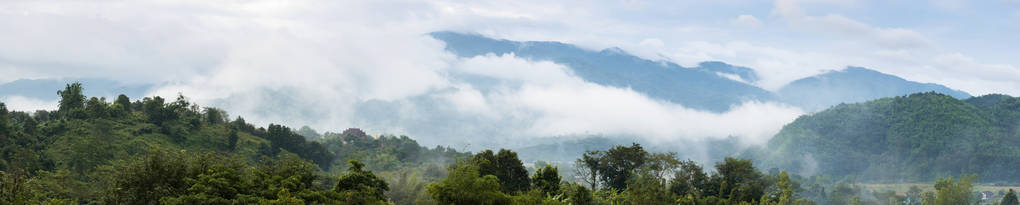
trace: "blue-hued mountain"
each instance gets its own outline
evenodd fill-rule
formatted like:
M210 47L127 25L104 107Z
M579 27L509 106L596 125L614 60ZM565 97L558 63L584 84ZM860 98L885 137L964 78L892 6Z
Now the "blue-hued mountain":
M627 53L618 48L611 48L598 51L583 49L573 45L556 42L534 41L522 42L492 39L478 35L449 32L434 32L431 36L446 43L447 50L459 56L468 58L491 53L498 55L513 53L519 57L540 61L550 61L568 66L572 69L573 73L585 81L601 85L623 88L629 88L654 98L680 104L692 108L717 112L727 111L731 106L750 100L765 101L773 101L777 98L770 92L746 83L756 81L758 77L752 70L719 62L708 62L694 68L687 68L673 63L643 59ZM741 80L730 79L727 75Z
M826 72L822 74L793 81L780 89L777 94L783 102L811 111L821 110L837 104L862 102L885 97L900 96L913 93L934 91L960 99L972 97L968 93L937 84L909 81L899 77L860 67L848 67L843 70Z
M586 81L602 85L633 89L650 97L677 103L692 108L719 112L728 110L730 106L749 100L782 102L799 107L807 111L817 111L842 103L855 103L886 97L902 96L914 93L933 91L961 99L971 97L968 93L937 84L914 82L892 75L860 67L851 67L793 81L776 92L772 92L753 86L760 79L753 69L714 61L700 63L697 67L689 68L668 62L647 60L630 54L618 48L611 48L598 51L588 50L572 45L558 42L536 41L523 42L489 38L480 35L451 32L433 32L431 36L446 43L446 49L460 57L471 57L489 54L499 55L513 53L517 56L534 60L555 62L570 67L574 74Z
M75 82L80 82L86 88L83 93L87 96L106 97L115 97L120 94L124 94L131 97L139 97L144 95L152 86L143 84L128 84L112 80L91 78L49 78L45 79L22 79L0 84L0 97L7 96L19 96L48 101L54 101L59 98L55 91L64 89L66 85Z

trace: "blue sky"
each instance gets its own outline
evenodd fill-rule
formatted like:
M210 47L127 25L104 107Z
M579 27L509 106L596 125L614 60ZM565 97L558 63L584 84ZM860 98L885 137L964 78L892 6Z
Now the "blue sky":
M804 111L772 102L748 102L725 113L709 113L651 99L631 90L593 85L571 75L564 66L507 56L487 56L462 60L443 50L443 44L424 34L445 30L476 33L496 38L566 42L597 50L616 46L641 57L690 65L703 61L722 61L755 69L763 79L755 85L772 91L793 80L848 66L861 66L920 82L938 83L976 95L1000 92L1020 97L1020 60L1015 49L1020 45L1020 0L965 1L961 0L912 1L820 0L749 0L679 1L672 0L574 1L523 0L514 1L410 0L375 1L261 0L227 1L186 0L125 1L15 0L0 3L0 83L23 78L55 78L66 77L103 78L126 82L158 84L149 94L171 96L182 93L200 104L227 108L231 113L259 123L275 122L293 126L308 125L328 131L358 126L374 132L407 134L429 140L451 135L470 136L552 136L585 133L636 135L664 139L739 136L759 144ZM520 88L506 88L497 93L482 94L471 85L449 79L450 72L475 72L497 79L525 82ZM364 120L362 107L379 102L401 112L383 121ZM54 107L56 103L14 96L2 96L8 106L23 110ZM439 129L415 130L436 115L448 116ZM260 103L282 93L294 99L271 109ZM416 102L426 98L443 103L424 105ZM455 133L437 133L430 130L447 130ZM545 75L525 74L522 69Z

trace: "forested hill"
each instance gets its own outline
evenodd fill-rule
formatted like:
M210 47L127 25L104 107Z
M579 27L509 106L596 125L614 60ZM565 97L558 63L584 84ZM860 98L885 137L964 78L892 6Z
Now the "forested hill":
M849 204L862 201L875 204L870 198L900 201L921 196L938 204L968 204L974 200L969 176L958 180L940 178L935 187L950 186L963 188L930 190L901 196L895 192L867 193L855 186L814 177L806 178L775 169L763 172L751 160L727 158L712 165L702 165L671 152L650 152L638 143L585 150L573 163L537 162L529 169L512 150L486 150L473 155L442 147L424 148L406 136L371 136L358 129L349 129L339 133L318 133L309 127L295 131L285 126L272 124L258 128L238 117L231 121L223 110L199 107L182 96L170 102L158 96L132 101L122 94L110 103L106 99L84 96L80 84L74 83L57 92L60 98L58 110L32 112L8 111L0 101L0 204L563 204L749 204L768 205L791 204ZM964 107L969 115L956 113L950 122L976 127L991 133L1006 133L995 129L1002 123L1015 123L1017 109L1017 98L990 96L970 100L975 106L947 100L941 95L921 94L916 96L883 100L895 105L900 100L936 105L934 114L948 107ZM981 148L999 149L1000 144L982 142L978 148L968 147L969 153ZM1001 175L1003 168L985 166L963 171L994 170ZM999 162L1012 156L996 155L990 162ZM986 119L975 125L964 123L973 118ZM913 112L929 113L923 108Z
M338 201L415 199L425 184L422 180L434 180L445 175L445 168L457 158L465 158L468 154L444 147L424 148L407 137L369 136L357 129L351 129L341 133L326 133L318 139L309 140L288 127L274 124L260 127L247 123L240 116L230 120L226 112L216 108L201 107L180 96L173 102L156 96L133 101L123 94L111 102L103 98L87 97L81 84L74 83L59 91L59 109L51 111L42 110L33 112L9 111L0 101L0 204L95 204L195 204L199 202L217 204L334 204ZM395 175L406 182L419 182L408 192L385 192L408 195L403 198L383 196L383 190L348 189L334 185L343 183L345 177L369 181L377 185L380 180L369 169L381 174ZM399 177L400 170L418 170L417 181L409 181L406 175ZM361 161L348 163L353 158Z
M978 173L982 181L1016 181L1020 175L1015 169L1020 162L1020 98L1001 95L989 95L960 100L950 96L929 92L852 104L842 104L817 113L803 116L783 128L770 142L759 158L769 166L778 167L805 174L824 174L836 176L856 176L859 180L886 181L930 181L936 177L958 175L968 173Z

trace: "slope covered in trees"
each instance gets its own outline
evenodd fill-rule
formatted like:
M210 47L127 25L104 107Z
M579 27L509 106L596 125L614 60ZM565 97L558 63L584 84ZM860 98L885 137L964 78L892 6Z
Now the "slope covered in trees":
M991 95L959 100L951 96L929 92L852 104L842 104L818 113L803 116L786 126L769 142L768 147L759 156L767 165L807 174L823 174L835 176L855 176L860 180L885 181L931 181L936 177L955 176L970 173L978 173L983 181L1007 181L1016 182L1020 175L1015 168L1020 162L1020 153L1017 129L1020 125L1020 99L1002 95Z
M764 205L877 203L864 197L897 200L920 194L875 193L869 197L856 186L794 175L775 169L763 173L751 160L727 158L708 168L670 152L660 153L648 151L638 143L585 150L572 166L561 167L545 164L528 167L513 150L487 150L474 154L443 147L425 148L406 136L371 136L358 129L320 134L309 128L298 131L274 124L259 128L239 118L230 121L226 112L215 108L202 108L180 97L171 103L157 96L133 101L122 95L112 102L82 95L83 88L78 84L70 84L56 93L60 96L59 110L30 112L10 111L0 103L0 204L759 204ZM935 189L922 194L927 202L946 204L974 201L970 183L974 176L937 181ZM1016 99L988 97L972 100L986 111L980 115L1012 120L1016 113L993 113L997 110L1015 110Z
M329 132L325 138L308 140L286 126L271 124L266 127L257 127L238 117L231 121L226 112L216 108L203 108L180 96L172 102L160 97L149 97L134 101L123 95L109 103L106 99L85 96L82 84L74 83L57 92L60 107L53 111L42 110L33 112L9 111L0 101L0 186L0 204L36 203L45 201L70 204L87 203L128 204L193 204L197 202L211 202L215 204L300 203L381 202L399 198L384 195L390 189L380 175L394 175L401 170L423 170L431 180L444 176L445 164L464 153L441 147L431 149L423 147L406 137L370 137L352 130L344 135ZM370 169L392 171L388 173L373 173ZM423 190L423 183L416 186Z

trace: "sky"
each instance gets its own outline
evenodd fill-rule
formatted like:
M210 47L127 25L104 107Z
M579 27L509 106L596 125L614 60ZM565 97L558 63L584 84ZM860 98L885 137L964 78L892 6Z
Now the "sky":
M772 102L746 102L725 113L708 113L649 98L626 88L605 87L582 81L562 65L519 58L513 55L460 58L443 50L443 43L425 35L429 32L449 30L520 41L560 41L595 50L618 47L640 57L692 66L702 61L721 61L755 69L763 79L754 85L773 91L793 80L849 66L861 66L920 82L938 83L976 95L999 93L1020 96L1020 61L1014 49L1020 45L1020 0L961 1L850 0L584 1L502 1L410 0L380 1L255 0L207 1L202 0L148 1L97 0L89 1L9 0L0 4L0 83L25 78L104 78L131 83L157 84L151 95L174 96L180 93L201 104L220 107L258 123L274 122L292 126L310 125L321 130L339 131L347 127L361 127L374 132L418 136L427 144L448 141L490 141L488 137L500 139L584 134L635 135L657 140L720 138L734 135L751 144L760 144L804 111ZM455 73L473 73L499 80L498 92L481 93L476 85L450 78ZM55 103L15 96L3 96L11 108L26 110L55 107Z

